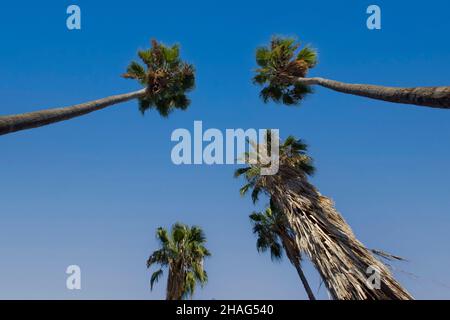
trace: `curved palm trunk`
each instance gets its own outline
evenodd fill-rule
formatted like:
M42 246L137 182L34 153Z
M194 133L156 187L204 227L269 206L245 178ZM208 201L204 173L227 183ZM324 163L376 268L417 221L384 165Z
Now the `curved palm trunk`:
M117 104L123 102L141 97L145 95L146 89L142 89L137 91L108 97L80 104L66 107L56 108L14 115L0 116L0 135L2 135L14 132L43 126L70 119Z
M376 259L372 254L362 243L357 240L349 226L335 208L331 200L321 195L307 180L305 175L289 167L280 167L279 173L275 176L270 177L265 186L270 194L277 208L286 214L289 222L296 235L296 242L301 251L308 255L321 276L327 288L334 299L352 300L369 299L379 300L384 299L412 299L409 293L395 280L387 267ZM372 281L373 270L377 270L380 280L379 287Z
M306 85L319 85L336 91L354 95L366 97L374 99L397 103L410 104L435 108L450 109L450 86L432 87L401 88L399 87L390 87L362 84L352 84L340 82L333 80L317 77L313 78L298 78L296 82Z
M316 300L316 299L310 287L306 277L301 267L300 262L301 256L300 252L297 247L295 240L291 237L287 235L285 231L281 231L280 234L282 241L283 246L286 252L287 257L296 269L301 281L308 296L310 300Z

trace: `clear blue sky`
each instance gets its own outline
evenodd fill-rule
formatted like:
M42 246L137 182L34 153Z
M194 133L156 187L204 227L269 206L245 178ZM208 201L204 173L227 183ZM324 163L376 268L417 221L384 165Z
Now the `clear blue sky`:
M77 1L82 13L82 31L68 31L65 25L67 1L4 2L0 11L1 60L0 71L1 114L19 113L38 109L72 104L137 89L137 84L119 77L138 49L147 47L151 36L169 44L181 43L183 58L195 64L197 71L197 88L191 95L193 103L187 112L175 112L168 120L153 112L141 116L134 101L66 122L0 137L0 298L118 298L157 299L164 297L164 280L151 292L145 262L150 252L156 248L154 232L158 226L169 226L176 221L201 225L206 232L213 255L206 263L211 282L195 296L206 299L276 298L306 299L294 269L286 262L273 264L268 256L257 254L248 216L252 210L264 208L264 201L253 207L250 198L241 198L238 191L242 182L231 177L235 166L174 166L170 160L171 132L178 127L192 129L194 120L202 120L205 128L279 128L282 137L292 134L308 141L319 172L313 180L323 194L330 196L359 238L369 247L379 248L407 258L409 262L396 265L396 277L418 298L450 298L450 169L450 112L386 103L337 93L319 88L300 108L261 103L257 88L251 84L255 48L268 42L272 34L295 35L320 50L320 64L310 74L345 81L401 86L450 85L450 55L450 4L446 1L240 1L129 1L119 4L109 1ZM82 268L82 291L67 291L65 268L73 263ZM376 3L382 7L382 31L369 31L366 27L366 7ZM320 284L311 266L304 264L315 291ZM326 297L322 287L318 296Z

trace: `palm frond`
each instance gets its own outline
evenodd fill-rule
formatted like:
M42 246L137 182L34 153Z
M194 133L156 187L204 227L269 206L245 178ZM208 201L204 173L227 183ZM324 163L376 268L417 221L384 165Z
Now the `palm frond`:
M175 109L186 110L192 101L185 95L195 87L195 70L193 65L181 61L179 45L174 45L170 47L156 41L152 40L150 49L138 51L138 55L145 64L146 68L134 61L129 65L126 72L122 77L139 80L137 81L146 87L146 95L139 100L139 109L143 114L148 110L153 108L157 110L161 116L168 117Z
M150 281L150 285L152 291L154 286L154 285L159 279L163 274L163 270L161 269L160 269L156 271L152 274Z
M244 174L251 169L250 167L246 167L244 168L240 168L236 170L235 169L234 176L236 178Z
M317 52L310 47L305 47L298 51L300 44L293 38L273 37L269 46L265 47L261 47L256 50L256 62L259 68L255 70L256 74L253 78L254 83L263 87L260 92L260 98L266 103L270 101L287 105L298 105L308 94L312 93L312 89L308 86L299 84L296 80L300 77L305 77L309 70L317 65Z
M317 51L309 47L305 47L298 53L297 58L297 59L305 61L308 64L309 68L312 68L316 66L317 62Z

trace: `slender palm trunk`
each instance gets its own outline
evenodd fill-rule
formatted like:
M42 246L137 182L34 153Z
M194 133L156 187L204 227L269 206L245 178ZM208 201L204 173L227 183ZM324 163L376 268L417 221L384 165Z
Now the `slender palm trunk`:
M291 227L296 232L296 242L302 253L306 253L309 257L321 276L328 290L334 299L351 300L355 299L359 300L368 299L380 300L385 299L413 299L410 295L394 278L387 267L376 259L372 254L362 243L357 240L349 226L335 208L331 200L321 195L307 180L303 173L289 167L282 166L277 176L268 177L265 185L273 200L276 207L286 214ZM371 278L375 271L379 285Z
M435 108L446 109L450 109L450 86L432 87L420 87L410 88L390 87L362 84L352 84L340 82L333 80L316 77L314 78L298 78L297 82L306 85L319 85L339 92L381 100L397 103L410 104Z
M316 300L316 299L311 289L304 273L302 269L299 261L295 261L295 263L293 263L295 267L307 294L310 300Z
M283 246L286 252L286 254L291 263L296 269L305 290L310 300L316 300L316 299L313 293L305 275L302 269L300 264L301 256L300 251L297 246L297 244L293 238L286 234L286 230L280 230L280 238L281 236Z
M108 97L80 104L66 107L56 108L14 115L0 116L0 135L47 125L81 116L116 104L141 97L145 95L146 89L142 89L137 91Z

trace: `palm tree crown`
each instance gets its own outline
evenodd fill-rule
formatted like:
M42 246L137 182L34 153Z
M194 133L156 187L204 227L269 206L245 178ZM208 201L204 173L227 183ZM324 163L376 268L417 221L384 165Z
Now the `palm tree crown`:
M312 158L307 153L308 147L306 143L300 139L298 139L293 136L289 136L279 145L279 159L280 169L279 174L272 176L267 176L261 175L261 168L271 164L263 164L260 162L248 162L249 166L242 168L236 169L234 176L237 177L244 175L247 182L240 190L241 195L245 195L250 190L252 190L251 196L254 203L257 201L261 192L266 192L267 190L268 180L276 179L280 179L281 177L282 170L289 171L289 168L293 169L306 175L313 175L315 171ZM271 135L269 129L266 133L267 149L271 151ZM258 145L254 149L262 148L262 145ZM259 154L261 153L261 149L259 149Z
M138 55L145 65L145 69L139 62L134 61L128 66L127 71L122 77L138 80L140 84L146 87L146 94L139 99L139 108L142 113L151 108L155 108L164 117L168 116L170 112L176 109L186 110L189 105L191 100L185 94L193 89L195 85L194 66L180 60L180 54L179 45L174 45L169 47L154 40L151 40L151 49L138 51Z
M269 250L273 261L282 259L283 255L282 245L280 237L280 231L286 227L286 222L282 214L280 214L272 205L262 212L254 212L249 216L253 226L253 232L257 237L257 241L256 245L259 252L265 252Z
M305 77L310 69L314 67L317 63L317 54L315 50L307 46L299 50L300 46L294 38L289 38L273 37L269 46L258 48L256 52L256 61L259 67L256 71L256 74L253 79L254 83L264 86L260 93L260 95L264 102L271 100L289 105L294 105L299 103L307 94L313 92L310 87L296 81L296 79Z
M202 286L206 283L208 278L203 266L204 258L210 256L210 252L205 248L206 239L204 233L201 228L194 226L190 227L181 223L175 223L172 227L170 233L164 228L160 227L157 229L156 236L160 244L160 249L153 252L147 261L147 269L157 263L161 268L154 272L151 277L150 284L152 290L154 285L159 280L163 273L163 268L168 266L169 270L167 289L167 300L176 300L188 298L193 296L197 282Z

